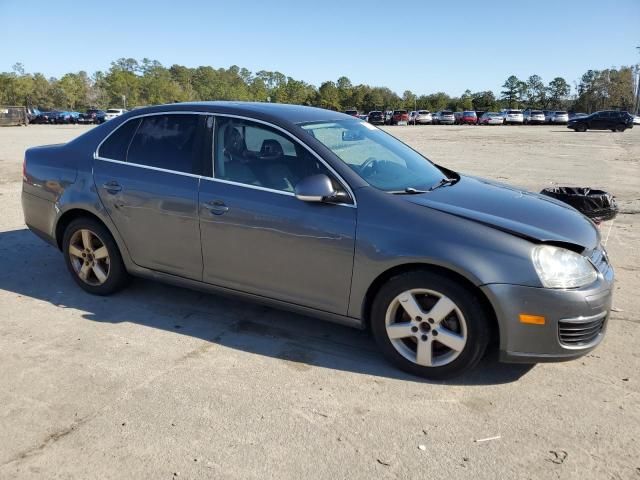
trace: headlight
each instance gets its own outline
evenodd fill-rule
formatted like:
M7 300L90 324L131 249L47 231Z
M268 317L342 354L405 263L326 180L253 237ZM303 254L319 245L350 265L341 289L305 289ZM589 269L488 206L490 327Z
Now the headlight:
M597 276L597 271L591 262L585 257L572 251L566 249L548 245L541 245L534 248L532 255L532 260L537 273L543 285L548 288L572 288L584 286L589 284L596 280Z

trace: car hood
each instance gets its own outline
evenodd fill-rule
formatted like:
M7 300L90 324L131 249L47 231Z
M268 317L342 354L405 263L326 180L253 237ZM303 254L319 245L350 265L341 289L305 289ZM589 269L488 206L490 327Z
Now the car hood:
M600 241L598 229L589 219L570 206L551 198L534 193L524 191L502 184L471 176L461 176L459 181L452 185L440 187L428 193L402 196L409 202L487 225L536 242L552 242L573 245L590 250L597 247Z

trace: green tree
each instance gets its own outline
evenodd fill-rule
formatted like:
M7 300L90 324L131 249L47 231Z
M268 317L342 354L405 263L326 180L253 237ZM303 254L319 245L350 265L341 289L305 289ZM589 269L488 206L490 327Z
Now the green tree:
M505 82L502 86L503 90L501 92L501 99L506 102L507 106L510 108L516 108L521 100L521 96L523 88L523 82L516 77L515 75L511 75Z
M548 104L551 108L562 108L562 104L570 92L570 87L564 78L556 77L549 84L547 88Z

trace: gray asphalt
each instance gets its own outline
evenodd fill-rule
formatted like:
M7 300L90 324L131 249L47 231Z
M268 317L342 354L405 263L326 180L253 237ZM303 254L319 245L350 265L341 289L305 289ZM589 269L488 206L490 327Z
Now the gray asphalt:
M23 223L19 199L22 154L26 146L66 141L89 127L32 126L0 129L0 479L8 478L167 478L521 478L640 479L640 319L640 241L640 127L624 133L596 132L577 134L558 126L524 127L391 127L390 131L432 159L460 171L485 176L536 191L553 183L598 187L616 193L622 214L601 226L617 276L614 308L605 342L590 355L572 362L531 367L501 365L489 357L472 373L450 382L428 382L403 374L385 363L367 333L263 307L136 279L128 290L109 298L94 298L77 288L65 270L61 254L28 232Z

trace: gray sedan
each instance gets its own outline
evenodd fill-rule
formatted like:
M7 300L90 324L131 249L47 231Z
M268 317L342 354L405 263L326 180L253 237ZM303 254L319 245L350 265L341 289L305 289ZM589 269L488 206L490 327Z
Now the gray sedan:
M233 295L371 331L383 354L401 369L429 378L446 378L472 368L491 345L497 345L502 361L531 363L574 359L592 350L603 338L611 303L613 272L594 223L570 207L545 197L456 172L433 163L392 136L359 119L323 109L262 103L206 102L149 107L126 113L65 144L32 148L25 155L22 201L26 224L35 233L62 251L69 272L80 287L92 294L109 295L124 287L132 274L182 286Z

